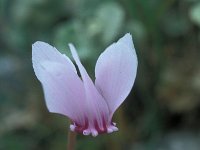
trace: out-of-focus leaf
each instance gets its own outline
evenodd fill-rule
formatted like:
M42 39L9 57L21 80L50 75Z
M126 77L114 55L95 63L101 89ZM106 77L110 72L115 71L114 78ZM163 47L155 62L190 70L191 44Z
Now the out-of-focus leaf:
M6 76L6 74L11 74L16 72L14 71L18 71L16 70L20 69L21 64L20 63L18 59L19 58L17 58L13 56L7 55L9 56L5 55L2 55L4 56L0 56L0 77L2 76Z
M77 16L79 18L87 18L93 14L98 6L103 3L101 2L103 1L95 0L66 0L68 1L69 9L71 9L71 10L75 16Z
M59 146L59 149L65 149L66 145L66 137L68 136L63 136L59 134L58 133L55 137L54 135L54 138L52 142L50 144L49 142L50 148L50 150L54 150L58 149Z
M0 149L15 150L22 150L33 149L36 143L34 143L34 142L31 138L31 136L18 135L10 134L9 136L9 134L2 139L0 137Z
M132 32L133 38L134 36L134 41L140 42L144 42L145 39L147 35L147 32L145 27L142 22L135 20L133 21L131 21L127 23L127 32L128 30L131 34Z
M198 0L184 0L187 2L198 2Z
M32 1L22 0L17 0L10 3L12 4L11 7L11 16L16 23L21 23L25 22L28 18L30 14L31 11L33 10L34 6L42 2L45 2L42 0L36 0Z
M77 150L92 150L97 149L98 150L102 149L102 138L100 137L97 138L99 139L92 139L92 142L90 138L82 140L83 141L78 141L77 146Z
M12 50L15 51L22 51L25 50L20 48L23 47L25 41L27 42L28 39L25 36L24 31L17 28L9 27L7 27L6 30L6 32L4 32L4 39L8 44L9 42L9 47L14 49Z
M178 12L171 12L167 14L164 18L163 24L164 32L168 35L174 37L180 36L185 34L189 31L190 25L186 17L182 15L178 14L176 13Z
M64 23L57 27L55 34L54 43L57 48L63 53L68 54L66 55L71 56L68 46L69 43L73 43L77 49L81 58L84 59L92 57L92 43L93 43L85 30L85 26L79 21L72 21L74 22L70 22Z
M0 0L0 18L1 20L1 16L4 15L4 11L5 3L6 0Z
M147 142L140 142L134 143L131 149L132 150L199 150L200 145L199 142L199 137L200 137L198 133L196 133L196 134L191 131L175 131L177 132L172 132L165 134L162 138L158 137L153 141Z
M124 11L117 3L111 2L113 3L103 3L98 9L95 15L94 14L94 19L91 20L89 24L89 32L92 32L93 34L100 33L102 37L102 41L105 43L109 43L110 42L116 37L120 30L123 24L124 18Z
M66 5L66 1L64 0L57 1L51 0L45 1L47 0L36 0L32 1L20 0L15 0L17 1L13 1L9 2L11 3L9 7L10 11L7 16L9 17L12 22L16 26L22 27L22 26L26 28L31 28L28 30L33 30L34 26L36 26L39 28L47 28L52 25L52 23L62 17L67 15Z
M190 19L196 24L200 27L200 2L191 7L189 14L190 15Z

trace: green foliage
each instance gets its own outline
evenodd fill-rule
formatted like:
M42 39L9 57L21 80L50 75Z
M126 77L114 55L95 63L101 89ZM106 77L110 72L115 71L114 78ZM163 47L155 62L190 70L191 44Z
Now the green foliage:
M190 14L190 17L193 22L200 26L200 14L199 16L200 12L200 3L195 4L192 8L191 6Z
M105 3L103 4L98 8L93 20L90 21L94 23L93 26L97 27L95 29L95 30L97 33L101 33L102 34L102 38L103 42L107 44L111 42L116 36L121 28L123 24L124 18L124 11L121 7L121 6L116 3L112 2L113 3Z
M55 44L63 53L65 53L69 56L71 55L69 49L68 51L65 49L68 49L68 43L74 43L78 50L80 57L84 59L88 59L88 58L92 57L92 53L91 49L93 49L93 47L90 36L86 30L86 26L78 20L75 20L71 22L62 23L64 24L59 25L55 31L54 40L53 40Z

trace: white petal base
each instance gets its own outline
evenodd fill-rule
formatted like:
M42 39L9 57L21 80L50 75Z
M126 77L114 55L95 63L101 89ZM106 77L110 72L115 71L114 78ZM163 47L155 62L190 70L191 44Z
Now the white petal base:
M71 124L70 126L70 130L74 132L76 127L76 126Z
M112 124L106 127L106 129L102 130L97 131L99 130L92 128L87 127L89 128L85 129L81 127L76 126L75 124L71 124L70 127L70 129L71 131L81 133L86 136L91 134L94 138L95 137L100 134L105 133L111 133L119 130L118 129L115 125L116 125L116 123L112 123Z

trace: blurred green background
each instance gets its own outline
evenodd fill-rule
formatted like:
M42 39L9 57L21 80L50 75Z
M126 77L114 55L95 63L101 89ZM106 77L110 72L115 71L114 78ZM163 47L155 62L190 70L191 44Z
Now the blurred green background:
M83 63L92 77L94 77L94 69L95 63L100 53L110 44L129 31L132 34L139 62L137 78L133 89L127 99L115 114L113 121L117 122L117 124L120 130L112 134L104 134L95 138L78 135L77 150L181 150L199 150L200 146L200 0L120 0L116 1L112 0L20 0L0 0L0 150L62 150L66 149L68 129L69 125L68 119L62 116L49 113L46 108L40 83L36 78L33 71L31 61L31 44L38 40L44 41L53 45L59 49L62 53L69 55L69 50L67 44L70 42L74 43L77 48Z

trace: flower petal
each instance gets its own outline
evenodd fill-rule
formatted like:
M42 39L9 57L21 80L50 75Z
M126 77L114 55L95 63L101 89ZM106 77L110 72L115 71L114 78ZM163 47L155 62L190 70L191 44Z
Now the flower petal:
M32 46L32 52L33 58L35 62L50 61L56 62L64 64L67 63L68 65L69 63L68 68L74 70L72 71L77 72L75 67L73 63L71 61L65 54L61 54L55 47L53 47L47 43L39 41L35 42Z
M137 58L133 44L131 35L130 34L126 34L125 36L120 39L117 43L114 43L107 48L100 56L97 61L95 69L95 75L96 77L95 84L100 93L101 93L107 102L110 110L113 114L116 109L118 108L128 95L130 92L132 87L135 80L137 68Z
M41 42L36 42L32 48L32 58L34 70L37 77L42 84L44 92L46 103L49 110L51 112L59 113L67 116L71 119L75 121L80 124L84 124L84 109L85 97L83 83L76 73L75 68L71 61L65 56L64 56L51 46L45 43Z
M100 128L103 127L103 123L104 125L102 118L102 114L104 119L108 119L109 112L108 107L105 100L103 98L99 93L93 83L91 79L85 69L81 63L75 48L72 44L69 44L70 49L73 57L79 69L84 85L86 97L86 99L88 107L88 115L90 115L88 119L89 119L89 123L93 123L92 124L91 126L96 123L93 121L97 121ZM96 131L93 132L95 133L91 132L95 135L96 135ZM97 120L94 120L95 119Z

